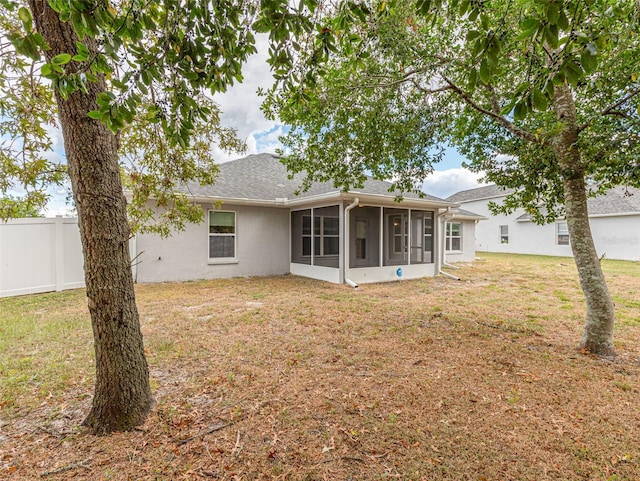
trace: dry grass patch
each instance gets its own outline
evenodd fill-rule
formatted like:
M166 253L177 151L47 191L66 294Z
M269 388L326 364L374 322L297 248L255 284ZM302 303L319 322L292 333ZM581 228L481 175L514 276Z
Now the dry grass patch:
M91 332L82 291L0 300L0 365L2 388L0 430L0 477L17 480L49 479L106 480L242 479L335 480L357 479L458 480L640 480L640 382L640 316L637 293L640 289L640 270L637 263L604 261L618 313L616 343L619 355L615 361L587 357L576 352L585 312L572 259L483 254L481 259L456 271L462 282L439 278L350 288L291 276L137 286L137 295L157 405L141 430L103 438L89 435L79 425L88 410L93 382Z

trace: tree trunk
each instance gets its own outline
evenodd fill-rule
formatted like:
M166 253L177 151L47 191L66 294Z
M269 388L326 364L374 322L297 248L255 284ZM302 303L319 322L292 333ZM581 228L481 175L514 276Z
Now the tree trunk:
M79 219L79 225L84 255L86 290L93 329L96 360L96 381L92 408L84 423L95 435L130 429L144 422L152 404L148 373L135 298L128 243L130 235L118 163L117 138L103 123L89 118L86 113L97 108L96 100L99 93L105 90L104 78L98 82L88 84L88 94L77 91L64 100L56 90L59 117L63 133L68 169ZM60 22L58 15L48 6L47 0L28 0L38 30L51 48L46 54L48 60L60 53L75 53L76 36L71 24Z
M583 335L580 347L593 354L610 356L615 354L613 339L613 329L615 317L614 306L609 292L595 247L589 224L584 168L578 147L578 132L575 106L571 89L565 85L556 87L555 99L555 109L558 120L563 123L564 128L554 139L554 150L557 156L563 179L566 216L572 250L578 271L581 287L586 299L587 313Z

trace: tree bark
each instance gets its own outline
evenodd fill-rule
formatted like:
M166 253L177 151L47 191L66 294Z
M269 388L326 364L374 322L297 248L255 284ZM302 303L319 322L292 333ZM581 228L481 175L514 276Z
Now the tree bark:
M609 356L615 355L613 340L613 330L615 318L615 310L594 244L589 222L584 168L578 146L578 129L575 105L571 89L566 85L556 87L554 102L557 119L564 125L563 130L553 139L553 145L563 177L566 218L573 255L578 271L581 287L586 299L587 313L583 335L580 347L593 354Z
M83 249L86 289L93 330L96 361L96 385L91 410L84 422L96 435L131 429L144 421L152 405L148 370L135 300L128 242L130 235L119 169L116 137L103 123L89 118L86 113L97 108L96 100L99 93L105 91L105 80L101 77L99 82L88 84L88 94L77 91L64 100L56 90L59 118L63 133L69 175L79 219L79 225ZM76 53L76 36L71 23L61 21L45 0L29 0L29 4L39 32L51 48L45 53L48 60L61 53Z

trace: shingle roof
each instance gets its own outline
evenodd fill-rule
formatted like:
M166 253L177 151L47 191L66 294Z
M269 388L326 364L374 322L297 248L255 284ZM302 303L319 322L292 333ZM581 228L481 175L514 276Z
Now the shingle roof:
M603 215L640 215L640 189L630 187L618 186L597 197L587 199L588 211L590 216ZM529 221L533 218L526 213L517 218L518 221Z
M613 188L601 195L588 199L588 210L590 215L630 214L635 213L640 214L640 189L622 186L618 186ZM488 186L466 190L454 194L445 200L458 203L503 196L513 192L513 189L504 189L493 184ZM529 220L531 217L527 214L523 214L516 220Z
M513 189L506 189L493 184L490 185L471 189L458 192L446 198L447 201L456 203L465 202L488 198L503 196L513 192Z
M624 213L636 213L640 214L640 189L631 187L617 186L608 191L603 195L593 198L588 199L588 210L590 215L602 215Z
M485 220L488 218L473 212L464 209L456 208L452 210L454 214L454 219L475 220Z
M265 200L305 198L327 193L340 191L330 182L314 183L308 191L296 195L295 192L301 185L304 175L298 173L293 179L289 179L287 169L278 156L271 154L264 153L249 156L225 163L219 164L219 174L214 184L207 186L191 183L188 187L189 193L197 197L210 197L236 199ZM389 193L390 183L369 178L361 189L354 188L350 191L369 194L384 195L394 197L395 193ZM439 198L426 194L421 199L444 202ZM407 193L403 197L416 199L421 198L417 194Z

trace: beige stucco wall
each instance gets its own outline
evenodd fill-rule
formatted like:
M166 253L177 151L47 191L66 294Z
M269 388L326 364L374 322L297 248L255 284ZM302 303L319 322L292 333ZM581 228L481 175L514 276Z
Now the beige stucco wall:
M276 275L289 273L289 209L284 209L229 205L225 204L220 210L236 211L236 233L237 237L236 252L237 263L218 264L210 263L208 257L208 221L205 213L205 221L200 224L189 224L183 232L174 233L171 237L163 239L156 235L142 234L137 236L137 282L181 281L188 280L222 278L255 275Z

